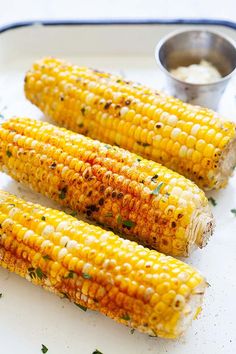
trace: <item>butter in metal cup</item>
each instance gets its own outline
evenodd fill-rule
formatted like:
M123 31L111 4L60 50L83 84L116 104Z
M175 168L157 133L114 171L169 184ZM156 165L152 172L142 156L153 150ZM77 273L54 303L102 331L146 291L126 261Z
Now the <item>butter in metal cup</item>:
M166 89L168 93L184 101L189 103L206 107L216 110L222 95L226 87L236 68L236 50L235 43L228 38L216 32L200 29L193 29L195 30L176 31L170 34L159 42L155 50L156 61L164 73L166 78ZM207 60L218 69L222 77L214 82L205 84L195 84L182 81L174 77L169 70L182 66L187 66L199 63L202 59Z

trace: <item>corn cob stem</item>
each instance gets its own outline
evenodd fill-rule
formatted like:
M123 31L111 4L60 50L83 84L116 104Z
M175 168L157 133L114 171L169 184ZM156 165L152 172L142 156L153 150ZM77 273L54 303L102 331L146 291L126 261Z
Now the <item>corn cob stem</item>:
M0 168L17 180L28 185L34 190L43 194L72 209L85 214L91 219L121 232L130 238L168 254L186 256L196 247L203 247L212 233L214 222L207 199L202 191L193 183L181 176L154 162L142 159L138 156L117 147L113 147L46 123L25 118L12 118L1 125L0 130Z
M36 284L41 286L86 308L97 310L119 322L137 329L142 332L167 338L175 338L182 335L200 308L206 283L203 277L195 270L182 262L147 249L133 242L122 239L112 233L95 226L87 224L61 212L23 201L10 194L0 191L0 265Z
M221 120L216 113L207 109L186 104L177 99L170 97L141 85L125 81L123 78L94 70L71 65L53 58L46 58L33 65L32 70L27 73L25 80L25 93L27 98L36 105L48 116L67 128L86 135L112 145L117 144L146 158L159 162L191 179L204 189L221 188L225 186L236 164L236 143L235 124Z

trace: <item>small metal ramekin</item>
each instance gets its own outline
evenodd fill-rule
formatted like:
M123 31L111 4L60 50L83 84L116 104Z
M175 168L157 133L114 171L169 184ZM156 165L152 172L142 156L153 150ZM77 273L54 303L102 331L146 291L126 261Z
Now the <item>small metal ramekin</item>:
M170 34L159 42L156 48L155 53L156 60L163 72L165 73L168 93L186 102L210 108L216 110L220 99L229 81L236 69L236 50L235 43L230 39L218 33L212 31L201 29L193 29L195 30L176 31ZM222 77L216 81L208 84L199 84L187 83L176 78L170 73L170 69L174 69L180 66L187 66L193 64L199 63L203 58L213 64L221 73Z

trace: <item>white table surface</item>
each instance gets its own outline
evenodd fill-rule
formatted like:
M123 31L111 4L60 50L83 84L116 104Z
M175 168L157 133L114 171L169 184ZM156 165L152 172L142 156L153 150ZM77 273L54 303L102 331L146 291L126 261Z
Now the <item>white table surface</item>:
M201 18L217 18L236 21L236 0L132 0L37 0L0 0L0 26L12 22L28 20L45 19L65 19L126 18ZM30 333L25 333L23 326L21 332L16 331L17 324L12 323L12 340L19 342L19 348L25 348L27 353L28 342L27 338ZM70 341L69 334L64 344L65 350L71 354L85 354L80 352L70 352ZM106 340L106 333L103 333L104 323L97 327L101 337L101 342ZM17 352L13 353L0 345L0 354L17 354ZM39 338L39 342L35 344L35 353L40 353L41 343ZM140 353L144 354L140 340L142 335L135 334L140 346ZM52 337L58 334L56 325L55 330L51 331ZM219 350L225 353L224 349L218 342ZM75 322L75 332L76 330L76 323L71 310L71 319ZM57 301L62 301L56 298L52 302L56 307ZM125 352L121 344L121 354L130 354ZM38 295L39 301L42 294L40 289ZM15 281L20 282L21 278L15 277ZM230 342L232 335L227 333ZM53 351L49 344L49 353ZM82 338L85 335L86 327L85 332L81 333ZM4 329L0 336L0 340L4 333ZM25 305L22 298L22 308ZM184 338L182 344L188 339ZM47 297L53 297L49 293ZM34 312L34 308L32 308L32 316ZM216 332L216 344L217 342L217 330ZM180 354L191 354L186 352ZM70 311L69 306L66 311ZM215 315L212 314L213 321ZM28 290L28 284L25 289ZM164 341L161 341L165 347ZM223 289L223 293L227 290ZM230 352L226 354L234 354ZM51 309L48 309L49 314ZM91 348L93 347L91 342Z
M219 18L236 21L236 0L143 0L37 0L0 0L0 25L21 20L44 19L55 19L66 18L70 19L87 18L149 18L172 18L181 17L198 18L202 17L209 18Z

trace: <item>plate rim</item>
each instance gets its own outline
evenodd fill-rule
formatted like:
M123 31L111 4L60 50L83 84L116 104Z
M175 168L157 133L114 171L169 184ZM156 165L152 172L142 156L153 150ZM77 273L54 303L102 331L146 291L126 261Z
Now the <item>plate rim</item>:
M236 31L236 22L227 20L216 19L202 18L193 19L185 18L161 19L156 18L130 19L111 19L78 19L74 20L66 19L50 20L52 19L46 20L41 19L30 21L24 21L10 22L1 26L0 27L0 34L13 30L26 27L37 26L96 26L131 25L131 26L136 25L173 25L192 25L196 26L201 25L217 26L221 26L226 28L230 28Z

